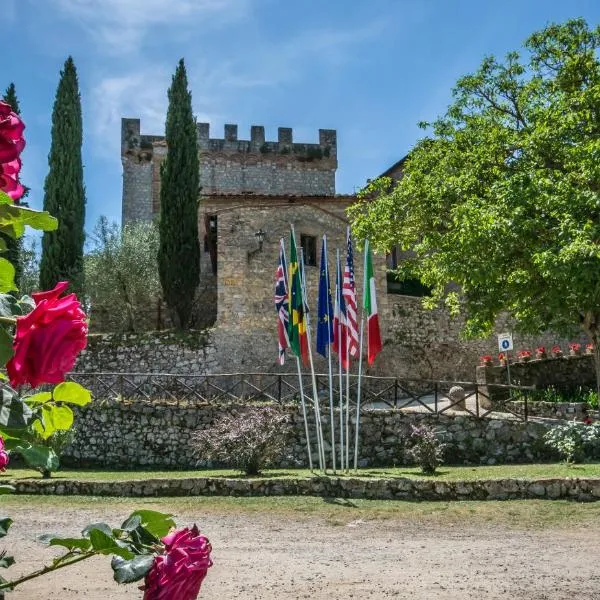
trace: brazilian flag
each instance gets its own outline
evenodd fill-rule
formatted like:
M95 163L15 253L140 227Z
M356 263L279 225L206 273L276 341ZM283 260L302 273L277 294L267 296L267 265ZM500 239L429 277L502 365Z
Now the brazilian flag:
M291 233L290 250L289 281L289 303L290 317L288 323L288 336L291 350L297 357L301 358L305 365L309 364L305 308L303 296L303 291L301 271L301 265L299 265L295 238L293 229Z

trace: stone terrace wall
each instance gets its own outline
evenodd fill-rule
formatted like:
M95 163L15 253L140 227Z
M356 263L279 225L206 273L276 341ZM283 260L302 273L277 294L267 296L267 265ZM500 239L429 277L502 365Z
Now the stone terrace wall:
M592 355L583 355L579 356L566 356L554 358L536 359L525 362L510 363L511 381L516 384L527 386L535 386L539 388L554 386L565 392L573 392L583 386L595 386L596 381L594 361ZM476 372L477 382L482 384L491 383L506 383L506 367L494 366L490 367L478 366ZM501 390L490 388L492 399L503 399L506 393Z
M95 466L127 468L150 467L187 469L208 465L191 449L190 440L193 431L206 428L222 414L243 410L243 406L228 404L200 405L188 408L181 408L163 403L96 401L91 405L78 410L75 426L75 439L65 453L65 463L80 466ZM450 463L464 463L489 464L538 460L551 457L540 439L548 426L533 422L527 423L486 418L480 420L464 416L433 416L402 411L373 410L365 412L361 420L359 461L362 466L387 466L410 463L407 447L411 423L423 422L435 427L446 443L446 461ZM307 458L303 421L298 407L285 407L291 417L292 437L280 467L306 466ZM314 451L314 462L319 459ZM324 434L328 437L327 425Z
M271 479L236 479L199 477L187 479L154 479L105 482L60 480L56 479L18 480L10 482L16 489L16 494L39 494L137 497L176 496L225 496L244 497L292 495L381 500L436 500L440 501L461 500L554 499L561 498L583 502L600 500L600 478L578 478L525 480L521 479L458 481L417 480L399 477L387 479L341 478L335 477L326 477Z

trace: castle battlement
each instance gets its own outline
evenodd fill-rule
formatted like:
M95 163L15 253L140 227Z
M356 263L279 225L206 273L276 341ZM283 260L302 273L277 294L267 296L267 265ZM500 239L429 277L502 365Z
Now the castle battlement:
M251 194L277 196L335 196L335 175L337 167L337 132L330 129L318 129L318 143L294 143L292 128L279 127L277 141L266 141L264 126L251 126L249 140L238 139L238 125L228 123L224 127L223 138L210 138L210 123L197 123L197 134L201 189L203 194ZM121 154L123 166L123 223L138 219L148 220L159 211L160 166L169 151L164 136L142 134L140 118L123 118L121 130Z

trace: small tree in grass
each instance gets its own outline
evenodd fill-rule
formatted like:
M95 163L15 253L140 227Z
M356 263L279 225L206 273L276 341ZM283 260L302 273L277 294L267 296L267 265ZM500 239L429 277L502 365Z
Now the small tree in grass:
M223 416L208 429L197 432L193 438L193 444L203 459L218 461L243 471L247 475L258 475L263 468L273 465L282 456L290 431L288 424L289 416L274 407L266 406L262 407L248 407L235 414Z
M411 424L411 439L412 445L409 451L412 457L421 468L422 472L426 474L434 474L441 463L444 445L438 438L433 428L425 424L417 426Z

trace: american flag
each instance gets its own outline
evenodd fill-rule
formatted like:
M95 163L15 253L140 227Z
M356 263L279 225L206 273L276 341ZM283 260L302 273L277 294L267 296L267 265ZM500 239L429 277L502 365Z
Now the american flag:
M278 317L278 340L279 352L278 361L281 366L285 361L285 351L289 346L289 341L287 331L289 316L289 302L287 284L287 274L284 243L284 239L280 239L280 245L279 260L276 272L275 283L275 293L274 297L275 305Z
M345 303L346 311L346 322L348 341L348 351L351 357L357 357L359 350L359 341L357 321L357 308L354 269L352 241L351 242L350 229L348 226L347 233L347 257L343 279L343 290L342 292Z

